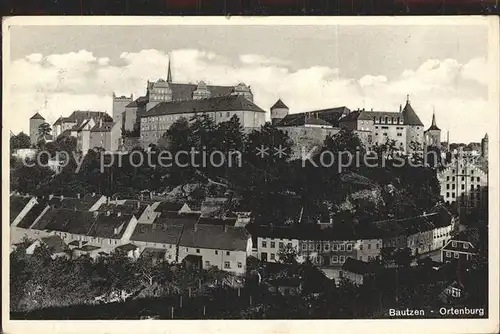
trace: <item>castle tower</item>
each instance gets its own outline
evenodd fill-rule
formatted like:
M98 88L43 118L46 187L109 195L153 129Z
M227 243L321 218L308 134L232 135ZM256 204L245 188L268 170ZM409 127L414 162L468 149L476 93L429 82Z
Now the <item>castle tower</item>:
M112 117L114 122L119 123L119 128L123 127L122 126L123 118L123 114L125 110L125 107L132 102L133 102L133 96L131 93L130 97L123 96L117 97L114 92L113 94L113 98Z
M149 91L149 100L146 107L147 111L151 109L158 104L164 102L171 102L173 97L171 88L169 83L163 79L159 79L159 80L151 84L151 88Z
M278 99L276 103L270 108L270 112L271 120L272 124L274 125L278 124L281 120L289 114L289 109L284 103L281 99Z
M433 110L432 122L430 127L424 132L425 140L427 146L431 146L439 148L441 148L441 131L436 124L435 113Z
M416 113L413 109L410 103L409 96L408 94L406 104L401 113L402 113L404 122L403 124L406 126L406 151L408 152L412 151L412 147L418 147L423 150L424 139L424 135L423 124Z
M488 144L489 140L488 138L488 134L485 134L485 135L481 141L481 156L485 159L487 160L488 158Z
M38 129L41 124L45 123L45 119L38 112L30 118L30 124L29 126L30 130L29 132L30 136L31 144L36 144L38 141L39 134L38 133Z

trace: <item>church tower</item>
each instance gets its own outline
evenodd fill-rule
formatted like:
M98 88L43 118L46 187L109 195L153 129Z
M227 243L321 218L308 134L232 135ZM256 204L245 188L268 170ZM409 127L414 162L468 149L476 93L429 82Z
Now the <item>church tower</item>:
M431 146L439 148L441 148L441 130L437 127L436 122L435 113L433 110L432 122L430 127L426 130L424 134L425 138L426 146Z

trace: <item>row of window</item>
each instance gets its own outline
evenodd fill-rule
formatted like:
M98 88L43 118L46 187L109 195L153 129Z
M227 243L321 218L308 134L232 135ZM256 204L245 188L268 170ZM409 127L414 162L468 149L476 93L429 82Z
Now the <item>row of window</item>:
M464 249L468 249L469 248L469 244L467 243L462 243ZM457 241L452 241L452 247L457 247Z
M322 248L320 243L316 245L316 250L319 251L323 248L324 251L331 251L329 250L336 251L352 251L354 245L350 244L335 244L335 243L331 245L329 243L325 243ZM315 249L314 244L309 244L303 243L302 246L302 250L307 250L314 251Z
M275 241L271 241L270 244L270 248L276 248L276 243ZM262 248L267 248L267 241L262 241ZM284 248L284 244L283 242L279 242L279 249ZM289 247L292 247L292 243L287 243L288 248Z
M196 247L195 252L199 254L200 253L200 249L198 247L197 249ZM214 254L217 255L219 254L219 250L214 250ZM230 251L227 251L225 252L226 256L230 256ZM185 248L186 252L189 252L189 248L187 247Z
M231 269L231 265L230 261L225 261L224 264L224 269ZM237 268L242 268L243 266L242 262L237 262ZM212 264L208 261L205 261L205 267L210 267L211 265Z
M458 259L460 255L456 252L452 252L446 251L445 254L447 258L451 258L452 257L452 253L453 253L453 257L456 259ZM469 260L470 258L470 254L466 254L466 259Z
M480 177L477 177L471 176L470 179L471 182L474 182L475 179L478 183L479 182L481 181ZM461 176L461 181L465 181L465 176ZM449 181L450 181L450 176L447 176L446 180ZM455 176L451 177L451 180L454 181L455 181Z
M373 122L376 124L403 124L403 118L399 117L389 117L385 116L387 117L373 117Z
M477 190L479 191L481 187L478 183L475 188L473 184L470 185L470 190L478 189ZM449 190L451 185L451 189L454 190L455 188L455 184L453 183L454 184L446 184L446 189ZM461 185L461 189L464 190L465 190L465 184L462 183Z

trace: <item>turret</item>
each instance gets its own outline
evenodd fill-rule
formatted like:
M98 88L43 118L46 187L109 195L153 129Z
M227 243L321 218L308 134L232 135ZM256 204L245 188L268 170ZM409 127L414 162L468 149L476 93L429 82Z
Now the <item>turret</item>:
M272 124L274 125L278 124L281 120L289 114L289 109L284 103L281 99L278 99L276 103L270 108L271 120Z
M433 113L431 125L424 133L425 138L427 147L428 146L432 146L436 147L441 148L441 130L437 127L436 123L435 112L433 109Z
M488 134L485 134L485 135L481 141L481 156L485 159L487 160L488 158L488 149L489 143Z

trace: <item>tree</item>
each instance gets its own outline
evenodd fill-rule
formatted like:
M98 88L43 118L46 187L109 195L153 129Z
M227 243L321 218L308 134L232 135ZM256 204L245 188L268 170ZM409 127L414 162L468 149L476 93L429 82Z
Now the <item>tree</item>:
M402 248L404 249L399 249L395 251L394 258L395 262L398 267L409 268L412 261L412 257L411 250L408 248Z
M51 128L49 123L45 122L41 124L40 124L38 128L38 140L44 142L45 142L45 137L51 134L52 129Z
M286 246L280 248L277 255L278 255L278 260L280 263L289 264L297 264L298 251L297 251L296 247L287 244Z
M29 136L23 132L20 132L19 134L11 136L10 139L10 147L11 151L13 151L19 149L29 148L31 145L31 141Z

